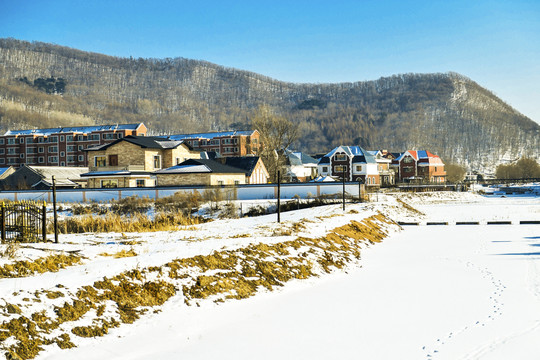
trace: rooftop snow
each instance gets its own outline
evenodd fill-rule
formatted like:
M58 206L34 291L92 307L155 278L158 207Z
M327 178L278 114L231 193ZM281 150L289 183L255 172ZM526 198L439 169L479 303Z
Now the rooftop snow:
M106 125L91 126L69 127L62 127L42 129L18 130L10 130L5 133L4 136L15 135L38 135L47 136L52 134L61 133L86 133L102 131L119 130L135 130L143 124L141 123L137 124L128 124Z

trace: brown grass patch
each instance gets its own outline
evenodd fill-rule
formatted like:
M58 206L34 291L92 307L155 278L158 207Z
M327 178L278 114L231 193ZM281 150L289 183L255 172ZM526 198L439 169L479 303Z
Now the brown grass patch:
M37 260L30 261L22 260L0 266L0 278L10 278L31 276L37 273L54 272L67 267L80 264L82 257L77 255L71 254L66 255L62 254L57 255L53 255L36 259Z

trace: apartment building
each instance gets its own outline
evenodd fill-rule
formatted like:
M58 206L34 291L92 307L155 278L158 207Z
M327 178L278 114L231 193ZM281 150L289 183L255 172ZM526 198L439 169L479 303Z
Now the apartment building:
M146 135L147 129L143 123L137 124L105 125L73 127L63 127L44 129L20 130L11 130L0 136L0 167L8 166L19 167L24 164L34 166L88 167L88 160L86 152L86 148L107 144L129 135L135 135L142 136Z
M190 134L170 135L166 137L172 140L181 140L191 146L194 150L210 152L215 152L221 157L256 155L257 155L261 146L260 141L260 133L256 130L248 131L237 131L217 132Z

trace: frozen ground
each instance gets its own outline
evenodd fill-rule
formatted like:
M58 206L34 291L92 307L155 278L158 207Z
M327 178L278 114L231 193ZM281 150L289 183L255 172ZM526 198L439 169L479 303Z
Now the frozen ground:
M61 249L81 251L87 258L83 265L32 277L0 280L0 289L3 300L14 304L21 297L41 289L52 289L59 283L71 290L127 269L161 265L173 259L211 253L215 249L233 249L260 242L276 243L299 236L315 238L349 222L367 217L379 211L396 220L439 221L480 221L480 226L408 226L379 243L361 250L362 260L350 264L345 270L303 280L293 280L274 292L261 291L254 297L217 304L211 301L201 301L198 306L187 306L181 295L174 296L161 307L159 313L148 313L133 324L113 328L103 337L81 339L73 336L78 348L63 351L52 345L39 355L38 359L215 359L316 359L339 358L392 359L540 359L540 246L540 225L515 225L520 220L540 220L540 197L481 197L473 194L436 193L398 196L380 196L378 203L348 205L345 214L339 205L282 213L282 224L276 224L274 215L248 219L222 220L175 232L132 234L73 235L61 237ZM104 252L114 253L127 247L134 249L138 256L117 259L101 256ZM43 256L43 250L21 249L20 256L28 258ZM484 225L489 220L511 220L513 225ZM306 221L309 226L285 236L297 223ZM420 212L404 207L404 202Z

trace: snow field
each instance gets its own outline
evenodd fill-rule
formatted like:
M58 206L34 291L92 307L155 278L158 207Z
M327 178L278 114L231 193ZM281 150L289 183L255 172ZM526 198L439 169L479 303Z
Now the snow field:
M392 225L387 228L390 236L373 246L366 243L358 244L362 260L353 259L340 269L328 274L319 265L313 270L317 277L293 278L270 291L259 286L257 295L240 300L227 300L225 295L188 299L179 291L160 306L153 306L134 323L111 328L104 337L82 338L71 334L73 327L94 324L96 309L91 310L77 323L62 325L77 348L62 351L55 345L46 346L37 359L130 359L211 358L306 359L349 358L386 359L536 359L540 358L540 282L539 225L454 226L408 226L395 235ZM73 295L81 287L126 271L164 265L174 260L209 256L215 251L246 261L245 249L255 246L269 265L286 256L297 258L304 252L313 261L316 257L307 244L288 248L289 256L279 252L279 244L302 238L312 239L328 236L333 230L381 213L394 220L445 221L533 220L540 220L540 199L532 197L483 197L468 193L379 195L379 203L348 205L344 213L338 205L282 213L282 223L277 225L275 214L254 218L216 221L172 232L136 234L85 234L61 236L61 244L36 244L19 250L19 259L34 259L47 253L44 249L77 251L85 257L83 265L25 278L1 279L0 286L4 302L22 304L23 314L62 304L62 298L49 299L43 291L62 291ZM193 286L198 276L204 275L216 285L232 272L195 266L185 270L192 277L177 285ZM137 256L122 258L99 255L105 253L114 254L122 250L135 252ZM118 317L115 302L107 302L105 317ZM39 291L41 302L23 302L22 297L31 298ZM160 280L157 271L145 274L148 281ZM272 252L256 244L278 245ZM17 314L8 314L3 307L4 318L17 318ZM14 345L11 337L2 346ZM241 272L238 262L233 271Z

